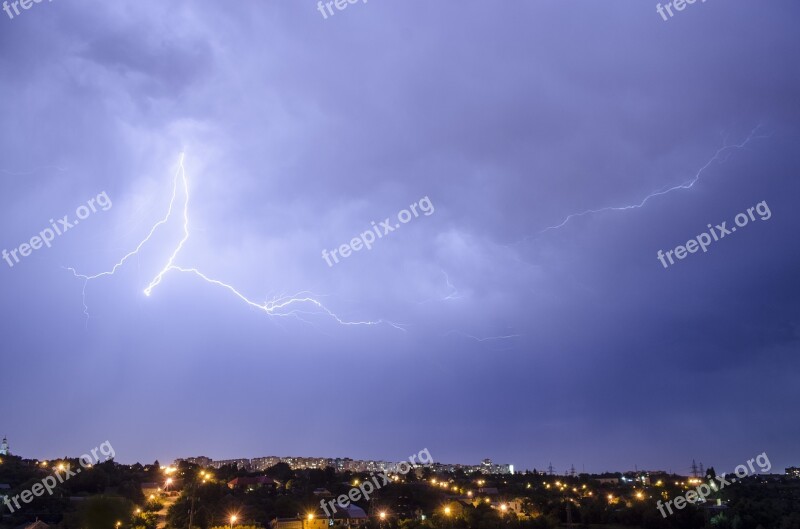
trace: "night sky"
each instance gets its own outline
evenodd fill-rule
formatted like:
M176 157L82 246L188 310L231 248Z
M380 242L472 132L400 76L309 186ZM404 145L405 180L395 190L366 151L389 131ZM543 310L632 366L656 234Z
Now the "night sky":
M793 0L696 2L664 22L652 1L359 1L325 19L314 1L43 1L11 18L0 10L0 248L11 252L103 192L109 203L12 266L0 260L3 411L0 426L14 453L27 457L78 456L108 439L122 463L202 455L217 459L285 455L402 460L426 447L437 461L475 464L484 458L525 468L589 471L648 469L688 473L693 459L726 471L766 451L776 472L800 463L799 302L800 146L799 4ZM665 269L657 256L736 216L765 200L770 212ZM322 256L426 197L431 209L330 267ZM172 264L231 286L255 305L278 299L290 304L267 312L193 272L169 269L148 297L143 293L184 239L181 153L189 190L188 236ZM86 282L74 276L108 272L164 219L177 181L172 213L114 273Z

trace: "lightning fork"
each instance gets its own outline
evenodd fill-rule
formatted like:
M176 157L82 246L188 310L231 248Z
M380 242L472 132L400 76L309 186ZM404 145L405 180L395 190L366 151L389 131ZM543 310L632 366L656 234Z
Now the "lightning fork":
M179 165L174 177L172 194L166 215L153 226L145 238L139 243L135 249L124 256L110 270L92 275L79 274L74 268L68 268L74 276L84 280L83 291L84 314L88 317L88 309L85 299L85 290L89 281L114 274L131 257L138 254L159 227L168 222L172 215L180 184L182 188L184 199L182 215L183 219L183 236L169 257L163 268L157 273L144 290L144 294L149 297L155 287L159 285L166 274L171 271L193 274L206 282L223 288L251 307L256 308L272 316L295 317L303 321L300 315L327 315L339 324L348 326L385 324L404 331L403 326L386 320L366 321L350 321L344 320L307 292L301 292L293 296L282 296L260 303L251 300L229 284L209 277L196 268L189 268L176 265L175 260L190 236L188 211L189 201L189 187L184 164L185 154L181 153Z

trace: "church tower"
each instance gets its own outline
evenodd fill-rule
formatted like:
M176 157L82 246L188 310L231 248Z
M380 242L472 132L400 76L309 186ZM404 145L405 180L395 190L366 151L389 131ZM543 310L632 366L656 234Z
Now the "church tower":
M8 455L9 451L9 447L7 438L4 436L0 445L0 455Z

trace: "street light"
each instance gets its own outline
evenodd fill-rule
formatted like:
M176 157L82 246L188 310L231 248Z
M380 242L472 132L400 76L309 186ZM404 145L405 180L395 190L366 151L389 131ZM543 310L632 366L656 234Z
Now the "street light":
M231 529L233 529L233 526L237 519L237 516L235 515L231 515L230 520L230 525Z
M447 516L449 516L451 512L451 511L450 507L445 507L444 511Z

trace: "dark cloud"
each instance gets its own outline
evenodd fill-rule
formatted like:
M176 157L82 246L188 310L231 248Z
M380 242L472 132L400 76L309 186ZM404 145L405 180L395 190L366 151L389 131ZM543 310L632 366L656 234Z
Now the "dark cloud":
M787 0L758 6L743 0L697 4L664 23L650 4L536 3L496 6L478 2L355 4L324 21L314 3L202 2L43 2L14 20L0 19L2 109L0 181L4 248L11 249L104 190L114 203L10 269L0 260L5 363L0 380L10 400L3 428L20 454L49 457L78 452L109 438L122 461L164 459L201 453L218 458L279 454L338 455L400 459L426 446L438 460L472 462L487 457L529 468L660 468L685 471L692 457L723 468L767 450L775 466L795 464L792 402L797 402L798 295L796 229L798 106L796 4ZM344 327L321 315L271 319L223 289L188 274L169 273L149 298L141 294L182 237L177 216L115 275L92 281L85 290L90 320L83 318L82 285L63 266L91 274L108 269L141 240L167 209L179 153L185 152L191 192L191 235L176 261L234 286L253 301L310 290L344 320L389 320L405 326ZM766 199L773 214L665 270L655 257ZM426 196L436 212L415 219L332 268L320 256ZM707 169L694 187L655 198L643 208L587 214L546 232L574 212L636 204L652 192L690 181L722 145L741 142L760 124L758 138Z

